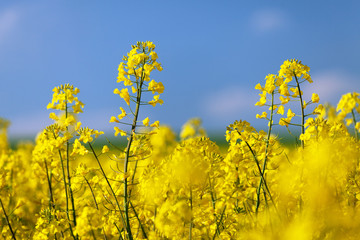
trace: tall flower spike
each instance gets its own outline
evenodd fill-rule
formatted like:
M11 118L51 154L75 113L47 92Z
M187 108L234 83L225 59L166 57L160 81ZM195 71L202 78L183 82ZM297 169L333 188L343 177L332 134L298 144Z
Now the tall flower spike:
M137 44L132 46L132 50L127 55L123 57L124 62L120 63L118 70L117 83L123 83L123 88L119 90L117 87L113 93L118 95L125 101L129 108L129 111L126 111L122 108L120 108L121 112L118 117L112 116L110 122L119 123L117 124L123 123L127 126L132 126L127 131L116 126L114 128L115 132L114 135L126 136L128 140L127 146L125 150L124 168L121 170L125 176L134 175L130 178L127 177L123 179L124 187L124 204L124 220L125 218L124 228L127 234L127 239L132 239L132 234L130 226L129 213L129 199L130 192L127 185L132 183L134 180L128 183L129 179L134 179L135 175L135 170L129 169L129 165L130 157L132 161L137 161L137 155L140 155L134 150L139 148L132 146L132 142L141 141L147 136L138 136L137 127L148 127L146 126L158 127L159 125L158 121L156 121L150 125L150 120L147 116L143 121L138 122L140 105L150 105L155 106L158 102L160 105L164 102L160 97L164 90L163 84L154 80L150 80L150 75L153 70L157 70L162 71L161 64L157 62L158 56L155 51L155 45L151 42L137 42ZM144 92L149 92L154 95L148 100L142 100ZM126 123L127 118L131 123ZM133 105L135 105L135 110L133 109ZM123 210L119 209L120 213Z

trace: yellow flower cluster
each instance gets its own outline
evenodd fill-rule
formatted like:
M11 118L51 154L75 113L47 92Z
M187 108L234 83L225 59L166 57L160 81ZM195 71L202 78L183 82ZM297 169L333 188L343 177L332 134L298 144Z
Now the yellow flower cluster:
M316 103L320 101L318 94L313 93L310 100L306 102L300 85L306 81L310 83L313 82L309 73L310 69L309 67L303 64L299 60L293 59L291 60L287 60L281 65L277 75L273 74L270 74L265 77L265 85L257 84L254 88L261 91L260 96L260 100L254 105L259 106L268 106L270 113L264 112L256 115L256 118L263 118L269 120L269 134L270 134L273 126L275 126L274 121L276 114L284 115L285 111L285 105L291 101L300 102L300 112L298 115L289 108L287 111L287 117L279 118L278 125L285 126L289 131L289 125L301 126L301 133L304 134L306 117L316 113L314 111L310 114L305 114L305 110L308 105ZM292 120L295 116L299 116L301 119L301 123L293 123ZM279 95L279 100L275 100L275 95ZM271 97L271 99L267 98L268 93ZM300 139L303 147L303 139Z
M138 118L138 109L140 105L148 104L154 106L157 104L163 104L163 100L160 97L164 90L163 82L156 82L153 78L150 82L150 75L153 70L162 71L161 63L157 62L158 56L155 51L155 45L151 42L137 42L137 44L132 46L132 50L127 55L123 57L123 62L121 62L118 68L118 73L117 82L123 82L124 86L120 91L118 88L114 88L114 93L120 96L126 103L131 111L127 112L120 106L121 113L116 117L112 116L109 122L121 123L120 121L125 117L132 118L128 115L132 115L136 122ZM145 92L152 92L153 96L152 100L148 101L142 101L142 95ZM126 131L121 129L118 127L114 127L116 137L119 133L122 137L128 135ZM145 118L142 125L149 126L149 118ZM135 111L131 108L131 100L136 104ZM151 124L152 127L158 127L158 121ZM128 88L131 86L131 94Z
M47 105L47 109L56 109L65 111L69 111L68 107L71 103L72 105L73 113L78 113L82 112L82 107L83 109L84 105L81 101L80 102L76 96L79 92L79 88L74 88L73 86L69 84L65 84L60 86L53 89L53 93L52 102Z
M202 123L200 118L193 118L189 120L183 125L180 135L181 140L182 139L185 139L190 137L201 136L206 136L206 132L205 130L201 125Z

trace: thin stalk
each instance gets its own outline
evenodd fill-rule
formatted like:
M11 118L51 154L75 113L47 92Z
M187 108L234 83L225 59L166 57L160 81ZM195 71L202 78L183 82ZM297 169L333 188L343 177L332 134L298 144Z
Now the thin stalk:
M261 177L263 180L263 182L267 192L268 192L270 199L273 204L276 210L276 206L274 202L271 194L266 181L262 171L261 170L261 166L260 168L259 162L252 148L247 141L244 140L244 141L248 147L253 157L259 172ZM241 135L241 134L237 129L238 134Z
M106 235L104 227L103 230L103 235L105 240L107 240L107 236Z
M96 202L96 197L95 196L92 188L89 182L85 176L84 177L84 178L89 187L92 194L93 199L97 210L99 210L97 200Z
M119 210L122 221L124 226L126 226L126 225L119 202L113 189L107 177L99 160L90 142L88 142L89 146L92 151L95 158L104 177L110 189L111 193L113 196L116 202L116 204Z
M274 107L274 92L272 92L271 106L270 119L268 131L266 144L265 149L265 155L263 164L262 169L262 173L264 174L266 169L266 165L268 157L267 152L268 154L268 150L269 144L272 128L273 117ZM257 192L259 193L262 186L263 180L263 178L260 178L259 186L258 187ZM258 209L260 205L260 199L258 196L256 207L256 212L258 212ZM266 197L265 195L265 199L266 201ZM258 195L259 197L259 194Z
M70 222L69 210L68 195L68 190L66 180L65 168L64 167L62 155L60 150L58 150L60 159L61 166L62 170L64 186L65 190L66 202L66 213L68 221Z
M62 169L64 185L65 189L66 201L66 214L70 230L71 234L71 236L75 239L76 239L73 233L72 226L70 222L69 209L68 197L67 188L66 178L64 166L62 157L61 152L62 151L58 150L60 158L61 165Z
M294 75L297 85L300 101L301 109L301 133L304 134L305 132L305 126L304 128L305 122L305 118L303 102L302 97L300 86L298 79L295 73L294 74ZM301 140L301 144L302 148L304 148L304 144L303 140Z
M76 220L75 203L74 198L71 186L70 166L69 149L69 140L67 140L66 143L66 160L67 164L66 165L68 181L68 185L70 197L72 207L72 211L73 223L75 227L76 225ZM68 116L68 112L67 107L68 109L67 102L67 94L65 97L65 115L66 119ZM68 131L68 127L66 127L66 131Z
M144 238L146 239L148 238L143 225L142 225L138 215L137 212L136 212L134 207L131 201L129 201L131 207L134 212L135 216L137 219L139 223L142 233Z
M219 228L224 216L224 215L227 205L225 205L221 214L219 222L217 220L216 225L217 225L216 228L215 232L212 239L215 240L217 233L220 237L220 228Z
M134 170L134 172L131 179L131 185L133 185L135 180L135 176L137 168L138 162L138 158L135 163ZM128 195L129 199L131 198L131 191L132 193L131 188Z
M137 123L137 118L138 120L140 106L142 91L142 87L144 80L144 68L143 66L142 72L142 76L140 77L140 81L136 81L137 88L136 107L132 124L131 131L126 149L125 154L124 168L124 172L125 176L127 174L130 155L130 150L134 135ZM128 189L128 181L126 177L124 180L124 207L125 213L126 229L129 240L133 239L131 231L130 223L129 218L129 210Z
M5 209L3 205L3 203L0 197L0 203L5 216L6 221L12 235L12 238L16 240L15 234L12 228L7 214Z
M354 111L353 109L351 113L352 113L353 122L354 126L354 132L356 140L358 141L358 132L356 128L356 122L357 124Z
M192 214L191 217L189 229L189 240L193 239L192 238L192 224L193 226L192 222L193 220L192 218ZM190 185L190 199L189 197L191 211L192 213L193 208L193 204L192 193L192 189Z
M49 176L47 164L46 160L44 158L45 168L46 170L47 180L49 188L49 208L50 216L48 220L50 224L51 218L51 210L54 206L55 208L54 202L52 189L51 180L51 174L50 172L50 176Z
M96 240L96 238L95 233L91 224L91 222L89 218L88 219L88 224L91 228L91 234L94 240Z
M115 221L114 224L117 229L119 233L119 240L123 240L123 238L121 234L122 230L120 230Z
M216 202L212 188L211 180L210 175L209 173L209 185L210 193L212 204L213 209L215 210L215 209L216 205L215 207ZM215 213L214 214L215 216Z

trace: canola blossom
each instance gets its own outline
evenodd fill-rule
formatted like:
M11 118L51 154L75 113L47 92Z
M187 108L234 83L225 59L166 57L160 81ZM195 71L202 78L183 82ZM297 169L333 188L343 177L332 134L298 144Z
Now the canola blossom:
M83 126L78 115L83 112L84 104L78 98L79 89L69 84L54 87L52 98L46 108L51 109L49 116L54 122L39 133L34 143L21 143L14 149L10 147L7 138L8 120L0 118L0 188L1 222L0 229L1 239L234 239L360 239L360 164L360 147L358 136L360 129L360 94L356 92L347 93L342 96L337 106L319 104L320 96L314 92L308 100L302 91L304 84L311 84L310 68L297 59L285 60L277 73L266 75L265 81L256 85L255 89L259 91L259 100L255 105L262 108L255 117L267 123L267 129L257 130L249 122L239 119L233 120L224 133L227 145L219 146L208 138L200 118L192 118L184 124L178 138L173 130L148 116L141 116L141 109L156 107L164 103L160 96L165 90L164 83L152 79L151 74L154 70L163 71L153 42L137 42L118 66L117 87L113 92L119 101L119 107L108 121L114 128L114 134L123 145L109 141L106 145L96 146L95 141L103 135L102 131ZM273 134L275 128L286 128L298 143L291 147L282 144L277 136Z

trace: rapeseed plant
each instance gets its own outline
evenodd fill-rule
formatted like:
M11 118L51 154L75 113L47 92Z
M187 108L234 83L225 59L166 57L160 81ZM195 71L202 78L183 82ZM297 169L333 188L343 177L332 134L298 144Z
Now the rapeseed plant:
M178 142L171 128L140 114L144 105L155 106L164 102L160 97L164 90L163 84L152 79L150 75L153 70L162 70L153 42L138 42L119 65L117 82L123 85L121 89L115 88L114 94L119 95L124 104L117 115L111 117L109 122L115 124L113 133L126 143L125 148L111 142L100 147L94 146L94 142L103 132L82 126L77 115L83 111L84 105L77 97L80 90L68 84L53 88L53 97L47 108L55 110L48 116L55 121L38 134L35 145L27 143L21 144L15 149L10 148L7 138L8 121L0 118L0 174L1 236L5 239L359 239L360 175L360 145L358 141L360 104L359 92L344 94L336 107L319 104L319 97L315 92L307 102L301 89L304 83L312 81L309 73L310 68L296 59L284 61L278 73L266 76L264 84L257 84L255 88L261 91L259 100L255 105L268 107L268 111L261 112L255 117L268 120L267 131L256 129L244 120L236 120L226 128L225 137L228 143L228 150L222 154L218 145L208 138L199 118L191 119L183 125ZM290 148L284 147L273 133L273 129L278 125L286 127L292 135L291 126L299 127L301 146ZM299 102L300 110L291 106L288 102ZM354 137L346 128L354 124ZM300 117L299 124L293 120ZM316 104L312 110L307 107Z

